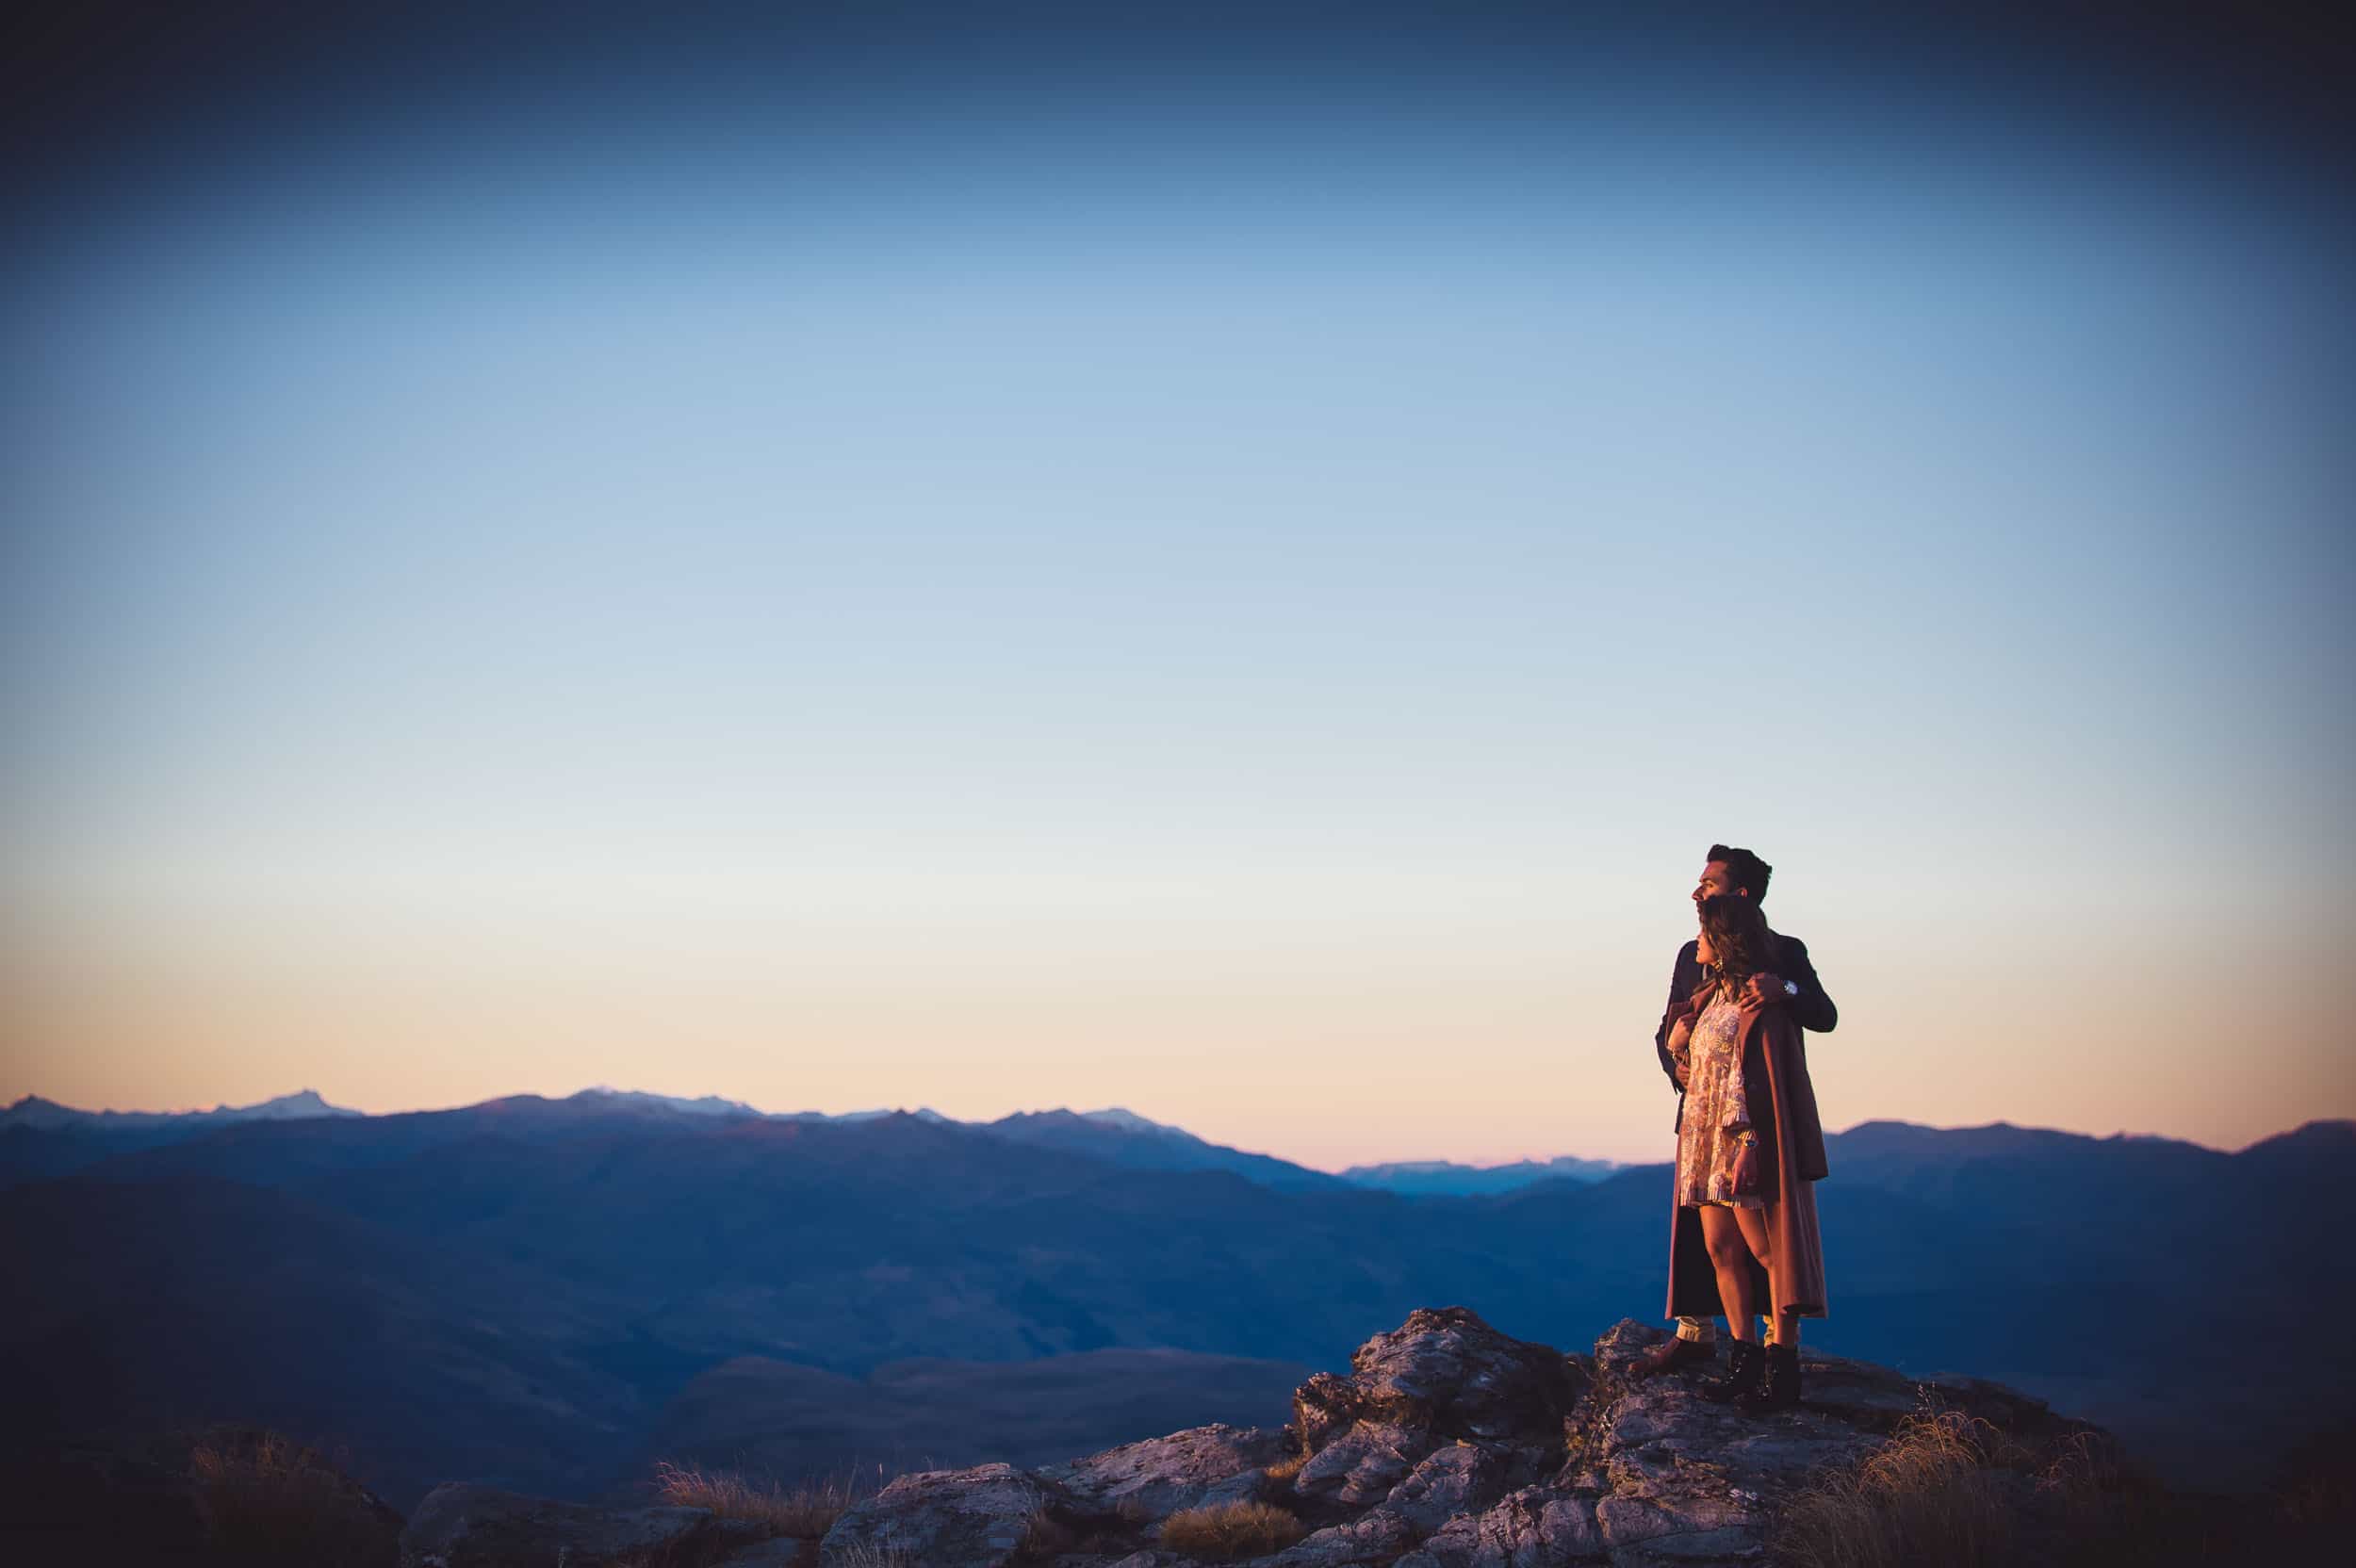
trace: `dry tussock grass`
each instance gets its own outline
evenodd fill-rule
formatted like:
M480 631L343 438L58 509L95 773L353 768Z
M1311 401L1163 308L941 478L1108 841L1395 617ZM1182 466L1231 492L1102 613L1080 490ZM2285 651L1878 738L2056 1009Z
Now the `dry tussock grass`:
M2313 1433L2288 1454L2275 1476L2273 1491L2282 1521L2288 1529L2345 1540L2356 1534L2356 1421Z
M196 1442L188 1451L188 1473L213 1551L227 1560L255 1564L311 1564L331 1561L366 1568L397 1560L397 1523L390 1526L370 1509L356 1488L315 1449L270 1432L223 1430Z
M1273 1554L1301 1538L1306 1529L1289 1511L1263 1502L1237 1502L1179 1511L1164 1522L1159 1539L1161 1546L1185 1556L1220 1560L1236 1560Z
M2327 1523L2294 1514L2311 1494L2255 1499L2173 1491L2125 1460L2109 1439L2088 1432L2035 1449L1960 1412L1933 1409L1905 1420L1886 1446L1855 1469L1824 1475L1786 1507L1777 1528L1776 1556L1791 1568L2004 1568L2021 1562L2063 1564L2070 1568L2171 1568L2225 1561L2306 1561L2316 1544L2346 1537L2347 1515Z
M1779 1528L1779 1552L1793 1568L1954 1568L2018 1561L2022 1494L2031 1485L2017 1470L2034 1459L1987 1422L1955 1411L1938 1411L1906 1418L1888 1443L1854 1470L1829 1473L1786 1506Z
M735 1472L704 1470L661 1461L656 1467L655 1493L664 1504L705 1509L721 1517L752 1520L766 1526L777 1535L803 1538L822 1537L851 1500L848 1486L829 1481L803 1484L788 1490L772 1482L755 1482Z

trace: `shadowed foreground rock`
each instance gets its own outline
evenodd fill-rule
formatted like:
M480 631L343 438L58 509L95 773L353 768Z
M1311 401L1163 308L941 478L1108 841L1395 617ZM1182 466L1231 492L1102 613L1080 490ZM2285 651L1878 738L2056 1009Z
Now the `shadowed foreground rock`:
M1245 1560L1257 1568L1491 1568L1762 1562L1776 1511L1822 1467L1855 1463L1928 1401L1972 1414L2028 1445L2061 1441L2094 1429L2054 1415L2038 1400L1981 1381L1925 1386L1879 1365L1803 1352L1807 1400L1799 1411L1757 1417L1703 1399L1692 1376L1639 1380L1635 1363L1662 1332L1624 1320L1583 1356L1510 1338L1464 1308L1422 1309L1355 1353L1349 1375L1316 1374L1296 1393L1293 1423L1283 1429L1202 1427L1031 1472L1002 1463L906 1476L841 1515L817 1549L823 1568L1185 1568L1199 1561L1172 1544L1203 1536L1164 1530L1174 1513L1242 1503L1268 1504L1293 1514L1304 1533L1282 1550ZM443 1488L426 1501L402 1543L411 1568L548 1563L563 1544L568 1568L621 1561L658 1548L666 1563L788 1560L777 1544L747 1548L712 1533L723 1523L694 1510L581 1511L473 1488Z
M394 1568L402 1516L316 1450L265 1429L233 1423L157 1433L88 1438L29 1452L18 1449L0 1462L0 1562L46 1565L138 1563L143 1568L310 1568L331 1562L341 1568Z
M661 1507L620 1511L532 1497L472 1483L447 1483L426 1495L401 1536L403 1568L519 1568L523 1564L564 1563L565 1568L614 1568L648 1561L720 1563L736 1548L751 1549L761 1542L767 1531L695 1508Z

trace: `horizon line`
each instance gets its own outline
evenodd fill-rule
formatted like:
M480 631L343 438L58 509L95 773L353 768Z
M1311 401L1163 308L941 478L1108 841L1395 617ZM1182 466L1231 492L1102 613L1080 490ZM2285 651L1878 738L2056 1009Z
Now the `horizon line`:
M1267 1152L1218 1144L1175 1123L1164 1122L1120 1105L1080 1112L1067 1104L1008 1111L1004 1117L977 1120L953 1117L927 1106L877 1106L833 1112L810 1108L775 1112L721 1094L676 1095L596 1084L563 1095L523 1090L459 1103L373 1111L336 1105L310 1086L239 1106L221 1102L208 1107L158 1110L76 1107L28 1090L6 1105L9 1111L34 1101L85 1116L186 1117L248 1110L308 1096L340 1115L371 1119L452 1113L509 1100L537 1100L554 1103L597 1094L688 1102L714 1101L768 1120L805 1118L872 1119L892 1116L931 1117L961 1126L985 1127L1011 1116L1064 1113L1088 1119L1118 1112L1238 1153L1272 1159L1322 1174L1338 1175L1350 1168L1415 1164L1438 1165L1487 1172L1521 1164L1546 1164L1568 1158L1626 1169L1664 1162L1621 1160L1578 1153L1525 1154L1482 1164L1448 1159L1398 1158L1360 1162L1331 1169ZM1966 1126L1947 1126L1887 1117L1869 1117L1829 1135L1841 1136L1876 1124L1903 1126L1936 1132L1974 1132L1999 1128L2108 1141L2129 1139L2175 1142L2232 1156L2311 1126L2356 1121L2352 1118L2315 1117L2256 1138L2235 1150L2176 1135L2119 1130L2104 1134L2072 1128L2027 1125L2004 1119Z

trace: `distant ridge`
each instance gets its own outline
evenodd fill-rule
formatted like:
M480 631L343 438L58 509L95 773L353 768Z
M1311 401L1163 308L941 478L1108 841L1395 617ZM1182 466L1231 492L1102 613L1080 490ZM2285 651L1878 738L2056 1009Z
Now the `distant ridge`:
M26 1126L37 1130L132 1129L209 1125L261 1120L287 1120L319 1117L360 1117L366 1113L330 1104L316 1090L306 1088L247 1106L237 1107L221 1104L206 1111L163 1112L76 1109L28 1093L0 1113L0 1128Z
M712 1093L689 1098L598 1084L561 1098L524 1094L497 1097L449 1110L559 1118L619 1114L849 1126L905 1116L924 1124L974 1130L1014 1142L1080 1154L1128 1169L1225 1170L1265 1186L1289 1190L1364 1188L1407 1196L1497 1197L1546 1184L1595 1184L1642 1164L1566 1155L1482 1167L1440 1159L1357 1165L1333 1175L1276 1156L1236 1150L1121 1106L1018 1112L992 1121L963 1121L930 1107L771 1112ZM0 1111L0 1134L20 1141L52 1134L54 1147L27 1155L28 1144L14 1144L5 1164L13 1177L59 1174L111 1152L249 1123L329 1119L366 1119L369 1113L333 1104L307 1087L252 1104L181 1111L86 1110L28 1093ZM2160 1154L2225 1156L2226 1152L2160 1135L2123 1133L2104 1136L1997 1121L1978 1127L1941 1128L1893 1119L1873 1119L1836 1134L1844 1162L1888 1179L1919 1163L1945 1167L1959 1157L2061 1156L2089 1144L2141 1146ZM2253 1143L2244 1152L2266 1163L2356 1150L2356 1119L2318 1119Z
M980 1131L1017 1143L1081 1154L1127 1168L1167 1171L1224 1170L1268 1187L1284 1190L1339 1189L1348 1185L1340 1178L1268 1155L1244 1152L1210 1142L1176 1127L1156 1122L1119 1107L1085 1113L1061 1108L1041 1112L1017 1113L991 1122L972 1124Z
M843 1124L876 1120L898 1115L908 1115L918 1120L930 1123L965 1125L929 1107L921 1107L911 1112L895 1107L870 1109L843 1113L827 1113L813 1111L770 1114L772 1119L794 1121Z
M577 1102L650 1108L664 1108L702 1115L758 1117L762 1114L744 1102L708 1094L695 1099L617 1089L601 1084L581 1091L571 1098Z
M849 1127L906 1116L924 1124L971 1129L1015 1143L1075 1153L1128 1169L1171 1171L1223 1170L1275 1190L1317 1190L1369 1186L1402 1192L1460 1193L1502 1192L1546 1179L1599 1180L1621 1168L1611 1162L1562 1158L1481 1170L1440 1162L1368 1167L1339 1177L1274 1156L1233 1149L1118 1105L1077 1113L1066 1107L1012 1114L993 1121L961 1121L931 1108L876 1108L837 1113L816 1111L769 1112L720 1095L675 1096L598 1084L563 1097L525 1094L499 1096L450 1110L540 1120L612 1116L686 1117L719 1123L733 1119ZM140 1146L189 1136L235 1123L322 1117L363 1118L365 1113L330 1104L307 1088L254 1105L184 1112L85 1111L28 1094L0 1115L0 1133L22 1128L23 1134L103 1135L109 1144L129 1136ZM95 1149L70 1152L48 1151L13 1160L17 1176L60 1174L100 1156Z
M1409 1195L1475 1196L1514 1191L1546 1181L1600 1182L1627 1168L1620 1162L1560 1156L1544 1162L1526 1160L1490 1167L1477 1167L1447 1161L1397 1162L1351 1167L1341 1172L1341 1178L1355 1184Z
M1085 1119L1134 1132L1191 1136L1179 1128L1157 1122L1123 1107L1110 1107L1097 1110L1076 1113Z

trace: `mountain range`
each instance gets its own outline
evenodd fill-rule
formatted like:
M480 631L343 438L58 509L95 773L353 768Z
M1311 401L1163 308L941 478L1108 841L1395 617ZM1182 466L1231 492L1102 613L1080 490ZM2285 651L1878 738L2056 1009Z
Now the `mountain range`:
M208 1111L152 1112L76 1109L28 1094L0 1112L0 1128L24 1127L45 1131L80 1130L157 1129L191 1132L237 1121L303 1119L316 1117L358 1117L365 1113L329 1104L315 1089L305 1089L243 1107L220 1104Z
M1430 1301L1462 1302L1514 1336L1579 1345L1625 1315L1658 1316L1667 1229L1666 1168L1628 1168L1595 1181L1541 1179L1502 1194L1418 1196L1366 1187L1111 1114L1046 1113L976 1126L927 1116L769 1117L727 1104L602 1092L397 1115L36 1125L15 1106L0 1128L0 1380L12 1391L9 1441L195 1418L249 1420L341 1447L355 1473L400 1507L453 1477L581 1499L627 1494L657 1459L745 1456L803 1471L900 1457L953 1464L1207 1420L1277 1422L1302 1366L1335 1365L1370 1331ZM2297 1309L2342 1298L2356 1263L2312 1233L2311 1201L2356 1175L2356 1122L2319 1122L2232 1154L2167 1139L1871 1122L1830 1138L1831 1177L1819 1187L1833 1303L1809 1341L1924 1376L1957 1369L2011 1382L2115 1429L2156 1462L2263 1469L2284 1446L2345 1417L2356 1353ZM1089 1420L1090 1360L1111 1356L1150 1408Z
M1125 1168L1147 1169L1226 1169L1277 1188L1328 1188L1353 1185L1413 1193L1497 1193L1548 1179L1598 1180L1622 1167L1613 1162L1561 1157L1548 1162L1525 1161L1487 1168L1436 1161L1359 1166L1333 1176L1277 1158L1221 1146L1120 1106L1083 1112L1062 1109L1018 1113L992 1121L957 1123L1026 1144L1085 1153ZM315 1091L306 1089L253 1105L175 1113L76 1110L29 1094L0 1112L0 1141L10 1129L139 1134L139 1139L53 1147L45 1163L24 1142L13 1157L0 1150L0 1184L22 1173L59 1174L75 1161L133 1146L151 1146L228 1122L324 1116L355 1117L364 1113L327 1104ZM880 1109L832 1114L820 1112L763 1113L740 1101L709 1095L690 1099L597 1086L564 1102L581 1107L806 1122L849 1123L905 1114L937 1124L953 1120L929 1107L908 1113Z

